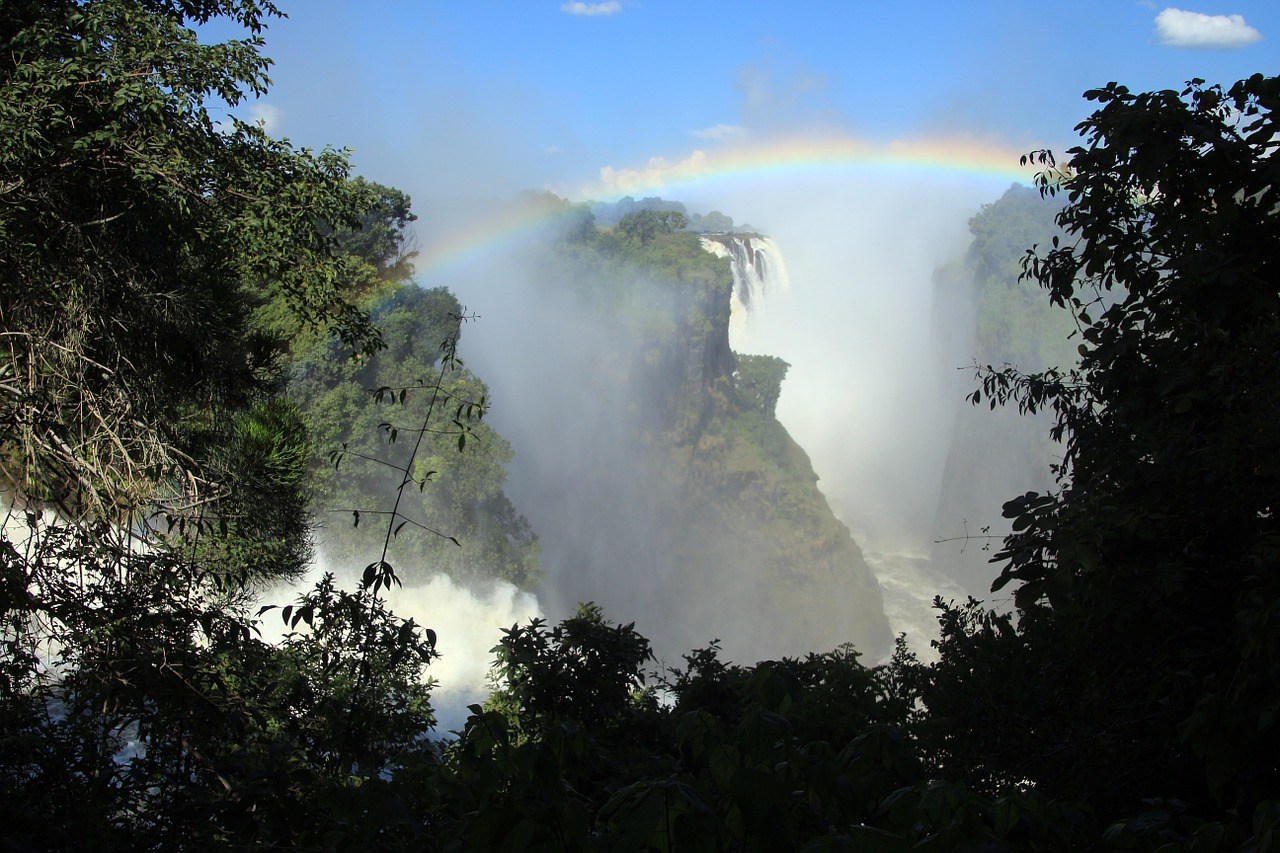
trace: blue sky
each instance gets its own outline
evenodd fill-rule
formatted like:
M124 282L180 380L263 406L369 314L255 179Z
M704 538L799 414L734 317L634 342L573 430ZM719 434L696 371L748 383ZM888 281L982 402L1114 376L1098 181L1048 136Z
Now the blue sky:
M271 131L304 146L350 146L358 172L410 191L421 205L463 196L496 197L524 187L548 187L570 195L608 193L600 172L679 162L694 152L754 144L778 135L835 134L878 143L927 139L964 139L1016 152L1042 146L1065 148L1074 141L1073 126L1089 112L1081 92L1113 79L1137 89L1178 87L1192 75L1227 83L1256 72L1280 73L1280 3L1275 0L1184 0L1176 7L1132 0L1073 0L1069 2L719 2L512 0L508 2L415 2L411 0L282 0L288 19L272 23L265 52L275 60L272 91L240 116L265 118Z

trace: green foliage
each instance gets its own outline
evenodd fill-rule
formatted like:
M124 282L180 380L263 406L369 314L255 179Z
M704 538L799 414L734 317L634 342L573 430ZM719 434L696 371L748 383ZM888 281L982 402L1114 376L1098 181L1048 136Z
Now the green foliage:
M198 518L195 524L188 523L182 514L168 511L152 513L150 538L153 543L175 548L229 584L248 584L298 576L311 559L310 524L306 482L307 462L311 449L303 421L295 405L277 397L266 397L239 411L225 413L222 421L208 424L199 436L207 473L213 483L235 483L217 499L215 518Z
M1225 90L1194 81L1184 90L1134 94L1115 84L1086 93L1100 108L1079 127L1087 143L1070 150L1070 166L1058 171L1047 151L1031 155L1047 169L1037 179L1044 192L1068 197L1058 220L1068 237L1025 259L1026 276L1042 285L1053 303L1069 310L1081 330L1078 367L1026 375L1009 368L986 372L980 394L1028 412L1049 411L1066 453L1055 492L1017 497L1004 508L1014 527L998 557L1004 566L997 585L1014 584L1019 613L1016 630L962 631L942 648L944 665L975 642L992 649L973 676L974 683L997 684L1003 655L1038 675L1015 696L998 694L992 712L1003 735L971 743L990 776L1024 775L1048 792L1087 799L1108 816L1135 807L1139 795L1233 810L1243 820L1276 792L1280 733L1274 715L1280 645L1274 504L1280 448L1275 416L1280 388L1258 359L1280 346L1280 299L1274 286L1280 249L1277 206L1276 112L1280 80L1257 75ZM1050 708L1064 725L1022 730L1023 721Z
M991 799L961 785L932 779L906 729L912 722L919 666L903 648L889 665L866 669L849 648L742 667L723 664L714 645L686 656L687 667L658 678L667 699L663 706L625 695L627 686L640 684L643 642L626 626L609 626L592 607L552 630L539 623L509 631L502 648L525 662L521 671L544 673L556 687L525 686L547 694L539 700L548 713L530 714L526 705L476 712L444 764L452 780L441 835L466 849L519 848L585 850L972 849L1063 850L1083 844L1087 823L1080 812L1026 793ZM598 671L613 688L601 711L583 709L583 683L559 674Z
M289 394L299 401L317 448L329 450L311 470L316 505L329 526L322 540L334 563L363 562L383 552L392 531L394 563L402 580L423 580L429 573L444 572L460 580L503 579L527 588L538 578L538 542L526 519L517 513L502 491L512 451L509 444L481 419L489 391L455 356L463 311L454 296L444 289L423 290L408 282L388 282L362 303L377 324L387 345L382 352L353 362L335 358L337 342L317 340L294 356Z
M591 204L590 209L597 223L603 228L611 228L627 215L644 211L659 213L671 212L687 215L686 207L681 202L654 197L646 197L638 201L630 196L625 196L614 203L596 202Z
M283 614L291 631L277 648L254 639L255 625L236 587L200 571L183 554L154 550L112 549L98 531L35 521L33 534L20 552L7 541L0 553L0 577L24 580L39 596L39 624L7 600L4 614L6 665L0 713L5 725L0 744L0 793L7 805L5 843L22 847L126 850L317 844L328 832L355 839L394 831L395 823L345 825L368 785L377 786L387 773L433 755L423 737L433 723L422 669L434 653L434 637L391 615L366 588L352 594L335 590L329 577ZM380 811L367 801L353 813L363 819ZM25 662L14 658L16 648L34 655Z
M773 356L736 354L737 369L734 375L735 390L739 403L746 409L760 412L770 417L774 415L782 384L790 365L782 359Z
M481 422L488 390L455 356L465 311L443 287L424 292L410 280L413 253L406 250L405 226L415 219L405 193L357 179L354 183L369 193L368 205L352 225L328 229L339 251L345 253L346 275L338 288L376 323L382 345L378 352L345 359L342 341L334 335L300 329L279 291L269 290L254 316L259 328L290 342L282 362L289 375L288 395L298 403L318 453L311 459L310 483L314 506L328 528L322 539L327 555L335 564L386 562L388 549L410 579L441 571L461 580L500 578L528 587L537 579L537 541L530 527L501 491L512 452L506 441ZM548 195L530 197L529 203L562 209L566 222L582 210Z
M305 475L310 446L299 409L279 396L278 359L298 337L336 335L340 352L370 353L382 345L367 316L344 296L371 268L338 239L369 210L389 211L364 224L405 222L404 196L349 180L343 154L300 152L241 122L215 126L203 103L214 95L234 107L266 86L259 31L275 7L250 0L15 2L0 10L0 135L0 323L0 481L8 506L0 523L0 794L7 807L1 843L16 849L174 850L272 846L368 848L405 829L372 792L385 787L385 774L435 758L424 738L433 723L423 672L435 640L388 613L369 584L350 595L324 581L289 613L291 633L278 648L257 641L247 599L267 581L299 574L309 557ZM222 16L250 30L248 40L202 45L187 25ZM385 231L367 246L375 272L391 275L402 246Z
M586 203L573 203L546 190L525 190L521 195L521 202L540 211L540 219L551 226L549 235L553 241L564 241L574 243L589 242L595 233L596 217L590 204Z
M515 719L526 730L533 730L559 720L574 720L594 727L611 720L635 700L634 695L643 688L645 679L640 667L652 659L648 641L635 632L634 624L612 625L604 620L601 609L593 603L581 604L576 615L549 629L541 619L506 630L497 651L496 675L502 687L500 702L513 708Z
M395 280L406 278L410 272L410 263L417 253L407 246L405 227L417 218L410 210L410 198L402 191L370 182L358 177L353 180L357 187L372 192L375 203L360 216L354 227L341 227L335 233L339 251L363 260L373 265L380 279Z
M365 205L365 190L348 182L345 158L335 151L299 152L238 121L217 128L202 103L213 94L235 106L267 84L258 31L273 6L250 2L15 1L3 13L5 55L0 67L0 170L4 343L0 353L0 375L7 377L0 393L0 477L22 497L52 503L73 514L118 518L160 501L176 509L209 505L224 484L210 483L189 429L203 408L241 405L268 364L248 322L256 295L269 281L301 321L337 329L348 346L375 350L378 339L362 314L337 294L342 258L316 224L346 224ZM185 23L223 15L250 29L250 39L218 45L200 45Z
M687 227L691 230L699 232L732 232L734 228L734 222L733 218L718 211L712 211L706 215L694 214L689 217L689 222Z
M616 226L617 231L628 240L637 242L645 247L658 236L671 234L686 227L689 219L683 213L676 211L663 211L641 210L625 215Z
M706 308L731 280L726 261L703 251L696 235L656 229L647 242L626 237L620 230L602 230L582 226L581 211L562 205L564 221L572 226L563 232L563 238L543 259L537 278L569 289L586 305L620 326L620 332L640 338L648 362L655 366L683 346L682 338L698 334L705 336L714 334ZM676 214L672 212L641 211L656 217Z
M291 730L286 741L305 751L311 764L336 777L353 774L366 779L397 770L414 753L424 748L423 735L434 727L434 716L428 701L431 684L426 677L426 668L435 655L435 632L394 616L366 584L353 593L336 588L332 574L328 574L293 604L281 608L280 615L289 629L279 647L280 676L266 681L285 716L278 724Z

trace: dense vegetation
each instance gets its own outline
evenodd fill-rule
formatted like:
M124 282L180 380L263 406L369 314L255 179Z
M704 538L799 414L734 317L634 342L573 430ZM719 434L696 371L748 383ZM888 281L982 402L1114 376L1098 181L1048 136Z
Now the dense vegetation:
M733 218L717 210L703 213L689 211L682 202L656 197L647 197L639 200L626 196L615 202L594 202L589 205L589 209L596 223L604 227L612 227L625 217L641 212L674 213L684 217L684 222L679 228L697 233L756 233L756 229L749 224L735 225Z
M366 359L396 345L397 309L418 299L455 311L447 294L407 292L393 281L407 199L349 178L341 154L297 152L248 125L215 128L202 104L213 93L232 104L265 85L258 41L201 46L186 26L223 14L256 33L272 7L252 0L11 0L0 12L0 321L0 472L9 509L0 550L0 838L12 849L222 849L868 850L1273 849L1280 829L1280 598L1276 517L1280 391L1270 364L1280 347L1277 119L1280 77L1138 95L1114 84L1086 95L1099 104L1062 170L1043 152L1041 189L1064 196L1060 238L1026 258L1026 275L1078 324L1078 363L1031 373L993 365L972 397L1048 414L1065 450L1054 489L1011 499L998 585L1013 588L1016 614L944 606L938 664L922 667L901 649L888 666L865 668L849 648L739 668L721 663L714 647L691 653L679 670L650 674L650 642L589 605L559 625L513 626L500 646L501 686L452 743L434 744L427 674L435 636L388 613L377 593L396 571L381 560L351 593L326 578L281 614L291 631L278 645L261 642L245 598L260 583L299 572L308 558L304 485L309 442L302 413L285 394L290 358L341 382L378 381ZM725 353L701 375L685 361L679 384L716 380L662 425L680 454L691 436L734 445L741 418L763 416L784 366ZM672 301L717 294L724 269L681 248L693 236L613 228L564 243L601 301L627 298L609 285L621 257L679 273ZM428 388L451 395L450 439L468 445L483 407L449 344L423 359ZM637 335L672 335L656 311L638 314ZM674 332L703 343L712 330L678 320ZM335 366L318 363L336 333Z
M974 646L1016 644L1042 678L1015 698L994 694L997 724L1048 710L1017 750L985 748L982 773L992 779L1027 772L1046 792L1085 799L1107 813L1131 805L1135 790L1247 816L1280 792L1275 704L1280 645L1277 587L1277 386L1269 371L1258 369L1280 342L1277 205L1280 188L1274 108L1280 103L1280 79L1256 76L1225 90L1193 81L1185 91L1136 94L1114 84L1087 94L1101 107L1081 128L1089 144L1072 150L1068 174L1054 175L1052 155L1041 153L1043 189L1068 195L1059 222L1071 238L1026 261L1026 273L1078 323L1080 362L1074 369L1025 374L1009 369L988 371L972 400L1015 401L1023 411L1049 411L1065 450L1054 491L1026 494L1005 505L1015 531L1004 542L997 588L1013 583L1019 614L1017 629L975 631Z
M0 556L0 795L6 804L5 843L15 848L122 849L198 847L286 835L329 792L353 790L350 779L381 773L432 721L423 680L432 645L411 625L389 615L368 587L345 593L322 582L294 612L313 627L270 647L257 639L247 600L263 584L302 573L311 555L304 482L309 448L299 409L282 396L286 325L334 336L342 353L370 354L384 345L370 319L344 294L362 281L363 263L335 237L379 202L370 186L350 179L341 153L298 151L233 118L216 126L204 105L214 95L234 107L267 85L259 32L272 7L252 2L18 2L0 11L0 136L0 267L4 349L0 351L0 452L6 504ZM187 27L226 14L248 30L244 41L204 46Z
M447 289L422 290L405 278L389 277L357 301L382 334L383 350L358 360L342 358L336 340L319 338L295 349L289 361L288 397L298 404L315 448L326 451L312 467L313 504L327 526L319 538L330 565L361 567L370 555L380 554L386 541L388 501L408 476L410 481L391 526L395 539L392 551L402 581L422 581L431 573L445 572L461 583L500 579L528 588L538 579L538 538L502 491L511 446L481 419L488 393L484 384L455 357L465 317L463 308ZM441 376L439 367L447 359L451 367Z

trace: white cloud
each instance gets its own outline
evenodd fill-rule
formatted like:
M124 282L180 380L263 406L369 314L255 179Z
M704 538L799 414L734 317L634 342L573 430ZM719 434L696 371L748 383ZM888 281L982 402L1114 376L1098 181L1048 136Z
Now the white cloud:
M692 135L701 139L717 141L742 138L748 135L747 129L741 126L729 125L721 123L713 126L692 131Z
M544 155L557 155L562 153L561 147L556 145L546 147L543 151Z
M596 195L620 195L641 191L655 190L670 182L698 174L707 168L710 162L708 155L700 150L695 150L685 159L674 163L661 156L650 158L645 166L638 168L605 166L599 172L599 182L592 192L582 193L587 196Z
M1209 15L1172 8L1166 8L1158 14L1155 20L1158 39L1161 44L1175 47L1228 49L1242 47L1259 41L1263 38L1258 31L1247 24L1242 15Z
M607 16L622 12L622 6L620 0L607 0L607 2L596 2L592 3L575 0L572 2L566 2L560 7L562 11L573 15L590 16Z
M263 102L255 102L249 106L248 113L250 121L259 125L267 134L274 135L278 130L283 119L283 111L273 105Z

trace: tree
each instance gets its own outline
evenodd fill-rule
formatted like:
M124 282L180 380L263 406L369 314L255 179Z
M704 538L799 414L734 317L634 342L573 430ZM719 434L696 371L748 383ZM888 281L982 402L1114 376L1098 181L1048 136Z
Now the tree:
M1047 793L1081 798L1113 818L1135 807L1137 798L1166 797L1236 813L1246 827L1253 808L1280 789L1280 733L1274 711L1280 701L1280 540L1275 501L1280 491L1280 383L1269 366L1280 349L1280 228L1278 224L1280 79L1257 75L1225 89L1194 80L1183 90L1136 94L1114 83L1085 94L1101 106L1078 127L1085 139L1060 170L1048 151L1029 155L1046 168L1036 179L1043 193L1068 198L1057 220L1068 237L1026 258L1025 274L1074 315L1079 331L1079 366L1030 375L988 367L971 401L1013 402L1026 412L1049 410L1065 449L1055 492L1018 497L1004 506L1014 530L995 559L1004 565L993 589L1015 584L1017 624L950 610L937 677L926 697L931 713L948 725L989 712L994 735L951 745L953 765L991 784L1029 778ZM1010 662L1022 676L1010 684Z
M643 209L627 214L618 222L617 229L628 239L639 242L642 246L647 245L658 236L673 233L682 229L688 224L687 216L679 211Z
M377 337L366 318L337 291L345 262L322 227L350 223L371 206L369 187L348 182L345 157L337 151L299 152L236 119L217 126L203 103L216 95L233 107L265 90L267 61L259 55L263 21L276 13L271 3L233 0L95 0L91 2L15 0L0 19L6 51L0 66L0 218L3 342L0 352L0 475L19 500L40 500L70 515L120 518L156 503L181 513L214 505L229 483L212 481L204 450L221 442L226 423L200 414L218 406L243 407L270 370L271 342L254 333L250 317L261 289L275 288L302 322L335 327L355 349L377 349ZM224 15L251 31L247 40L203 46L185 25Z
M335 340L319 338L293 353L289 396L299 403L319 451L310 482L316 496L316 507L328 527L321 542L332 565L377 556L387 542L388 527L396 534L394 563L401 581L423 580L427 573L445 573L464 583L500 578L527 588L537 580L537 538L502 491L513 450L503 437L481 420L489 390L456 356L464 309L445 288L425 290L410 281L389 281L361 301L378 324L387 347L371 357L357 361L334 358ZM407 485L394 518L390 516L394 494ZM374 400L368 390L380 390Z
M735 391L739 401L744 408L770 416L774 416L782 384L790 365L783 360L774 356L763 355L735 354L737 368L734 375Z
M351 180L343 153L298 151L237 120L216 124L204 103L214 95L234 108L267 86L260 32L274 5L249 0L13 0L0 13L0 320L0 534L0 796L7 804L4 844L21 848L170 849L303 843L301 834L330 832L345 819L335 806L376 788L392 752L420 744L431 720L420 670L431 654L430 636L384 611L368 588L349 596L322 585L289 617L310 632L278 650L256 640L247 600L258 584L302 572L310 553L304 481L309 446L299 411L280 396L286 328L337 333L345 351L370 352L382 345L373 324L344 294L368 269L338 241L340 229L407 217L407 199ZM250 32L245 40L202 45L188 26L225 16ZM393 231L369 235L392 267L401 250Z
M517 720L529 730L563 718L591 724L619 719L621 711L634 703L646 680L641 668L653 658L648 641L634 630L634 623L615 625L604 620L601 608L593 603L580 604L577 613L551 629L540 619L506 630L498 650L497 671L501 683L500 704L511 704Z
M410 210L410 197L401 190L366 181L358 177L354 179L355 186L373 193L375 203L360 216L354 227L339 228L336 235L341 252L372 263L380 279L404 279L411 274L410 262L418 253L412 248L413 242L406 237L406 226L418 218Z
M734 228L734 221L731 217L719 211L712 211L704 215L696 213L689 215L688 230L701 233L732 232Z

